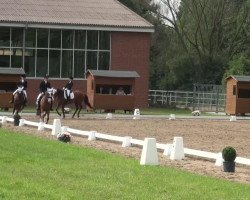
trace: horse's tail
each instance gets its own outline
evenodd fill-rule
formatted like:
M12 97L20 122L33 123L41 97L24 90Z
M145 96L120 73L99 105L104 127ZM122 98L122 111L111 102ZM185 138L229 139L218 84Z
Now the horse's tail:
M89 99L87 95L84 95L84 100L85 106L86 104L89 108L93 109L93 108L90 103L89 100Z

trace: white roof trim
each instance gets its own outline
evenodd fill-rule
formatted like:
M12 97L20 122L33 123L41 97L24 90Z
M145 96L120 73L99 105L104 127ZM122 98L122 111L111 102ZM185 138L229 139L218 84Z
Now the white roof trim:
M0 26L11 27L19 27L34 28L38 28L57 29L61 29L80 30L91 30L110 31L131 32L145 32L152 33L154 32L154 28L152 27L153 28L144 27L146 28L140 27L121 27L103 26L88 26L80 25L82 26L71 25L67 25L49 24L41 24L17 23L10 23L0 22Z

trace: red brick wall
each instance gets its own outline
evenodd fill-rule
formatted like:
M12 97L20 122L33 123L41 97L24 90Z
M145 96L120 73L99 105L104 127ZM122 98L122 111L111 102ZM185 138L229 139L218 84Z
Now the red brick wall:
M112 38L111 45L111 70L136 71L140 76L140 78L136 78L135 87L135 107L142 108L148 106L149 72L149 59L150 49L151 33L142 33L120 32L112 32L111 37ZM34 104L37 96L39 92L39 85L42 79L34 79L30 78L28 81L28 104ZM74 80L74 90L80 90L86 93L86 80ZM62 80L56 80L50 79L53 88L61 88L67 83L68 79Z
M112 48L111 54L112 52L111 65L111 70L127 70L136 71L141 77L136 79L135 88L135 106L139 108L146 107L148 106L148 100L149 78L149 59L150 49L151 33L140 33L118 32L113 32L111 36L112 40Z

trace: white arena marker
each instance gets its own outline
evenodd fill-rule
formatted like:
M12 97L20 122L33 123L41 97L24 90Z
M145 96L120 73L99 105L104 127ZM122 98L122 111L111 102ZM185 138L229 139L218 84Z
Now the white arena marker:
M91 141L96 140L96 136L94 135L96 135L96 131L90 131L88 139L89 140Z
M222 152L218 153L217 158L215 164L217 166L222 166L223 162L224 158L223 160L222 153L220 153Z
M54 135L57 135L61 133L61 123L60 119L54 119L53 124L52 133L50 134Z
M145 138L143 147L141 157L140 164L143 165L157 165L159 164L158 159L158 157L156 145L156 139L154 138Z
M170 114L169 120L175 120L176 119L175 114Z
M19 126L24 126L26 124L24 122L26 121L24 119L20 119L19 124Z
M139 109L135 109L134 111L134 115L133 119L140 119L140 110Z
M38 131L43 131L44 129L44 122L39 122L38 127Z
M184 154L183 139L182 137L174 137L173 146L173 150L171 152L170 159L173 160L180 160L184 158Z
M230 116L230 121L237 121L237 120L236 116L232 116L234 115Z
M106 118L107 119L112 119L112 113L107 113Z
M128 136L126 136L125 135L124 140L122 144L122 147L130 147L131 145L131 141L132 137Z
M168 156L172 155L171 154L172 149L173 151L173 144L167 144L165 149L164 150L163 155Z

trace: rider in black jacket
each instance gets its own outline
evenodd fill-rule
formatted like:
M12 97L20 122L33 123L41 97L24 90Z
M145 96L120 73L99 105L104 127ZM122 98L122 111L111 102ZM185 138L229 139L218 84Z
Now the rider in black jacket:
M72 92L73 84L73 77L71 77L73 76L69 77L69 82L65 85L64 90L64 94L66 100L67 98L67 101L70 101L70 93Z
M44 80L40 83L39 88L40 92L37 98L36 105L37 103L37 110L40 110L40 102L43 96L47 90L51 88L51 85L49 81L48 80L49 76L47 74L44 76ZM52 109L52 102L51 104L51 111Z
M24 73L23 75L22 73L21 78L20 80L17 84L18 89L14 91L12 98L12 100L8 103L13 103L14 101L14 96L19 90L22 91L25 97L24 104L25 107L27 103L27 94L26 89L27 91L27 87L28 83L27 85L26 75Z

